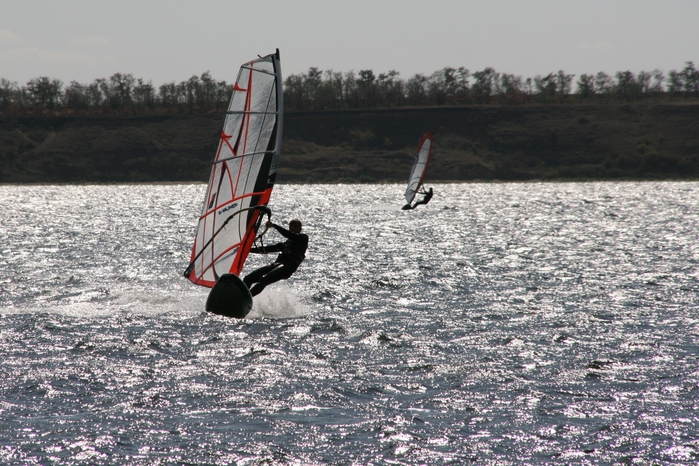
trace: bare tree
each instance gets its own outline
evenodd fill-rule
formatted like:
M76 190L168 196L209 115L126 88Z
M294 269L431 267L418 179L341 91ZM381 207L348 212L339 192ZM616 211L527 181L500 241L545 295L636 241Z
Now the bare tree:
M595 78L595 93L603 95L611 95L614 89L614 81L610 76L603 72L598 72Z
M304 94L311 102L316 101L318 96L317 94L322 84L322 71L315 67L311 67L305 75L303 81L305 90Z
M694 94L695 96L699 96L699 71L695 69L694 64L692 61L687 62L685 67L679 74L683 82L683 88L684 92Z
M289 108L301 110L305 108L306 102L304 96L304 80L302 75L289 75L284 81L284 102Z
M20 90L16 82L12 82L4 78L0 78L0 110L5 110L9 109L12 105L16 98L16 93Z
M69 85L65 88L62 101L64 106L74 110L84 110L90 107L89 87L81 84L75 81L71 81Z
M405 87L407 102L411 105L424 105L427 100L427 87L428 79L422 74L416 74L408 80Z
M577 89L576 93L580 95L583 100L593 97L595 94L595 76L588 74L581 74L577 82Z
M470 91L470 83L469 85L470 72L467 68L463 67L459 67L456 72L456 83L455 96L457 101L467 101L469 97Z
M557 77L554 73L549 73L548 75L543 77L538 74L534 79L535 87L539 97L541 100L546 101L550 100L556 95L557 87Z
M173 106L177 105L181 103L178 85L174 82L170 82L162 85L159 88L159 100L162 105L169 106Z
M563 70L559 70L556 76L556 81L557 93L562 99L570 94L572 88L572 84L575 74L566 74Z
M359 92L356 75L352 69L344 74L344 99L351 107L355 107L359 106Z
M524 101L523 83L521 76L516 76L512 74L502 73L499 80L498 86L498 93L505 97L506 102L511 103L520 103Z
M211 76L208 70L200 76L199 81L200 85L199 89L199 93L197 97L198 104L202 107L203 110L208 111L212 108L218 106L218 86L216 81Z
M59 80L53 79L46 77L41 77L27 82L27 91L31 97L32 103L35 107L50 109L54 109L60 102L60 99L62 92L63 83Z
M473 75L475 82L471 88L471 93L476 101L485 103L489 102L491 97L495 91L495 84L499 78L499 74L492 67L488 67L481 71L474 72Z
M116 73L110 77L107 84L108 88L107 98L110 104L114 109L130 106L133 101L132 97L133 87L135 83L135 78L130 74Z
M616 72L616 78L615 91L618 97L627 101L634 99L637 99L640 93L638 84L634 75L631 71L626 71L622 72Z
M105 79L96 79L93 83L88 86L89 105L92 107L98 107L102 105L106 100L107 96L104 92L104 88L107 87L106 84Z
M390 106L403 104L403 84L399 77L399 71L391 70L387 73L380 73L376 82L380 92L382 103Z
M671 93L681 93L684 88L684 84L681 73L674 70L670 70L668 77L668 82L667 91Z
M665 75L661 70L655 69L652 73L653 82L650 87L650 92L657 94L664 92L664 86L663 84L665 80Z
M331 107L338 108L345 105L345 82L343 78L343 74L340 72L335 72L331 70L324 71L326 77L324 87L324 92L329 96L328 99L331 103Z
M639 93L642 95L648 94L650 90L651 84L651 80L652 76L650 72L642 71L636 75L636 80L638 87Z
M140 107L145 108L152 108L155 104L156 101L155 90L151 82L144 83L142 79L138 78L136 84L133 89L133 99L134 103Z
M377 92L376 85L376 78L372 70L360 70L358 79L357 80L357 85L360 101L367 107L373 107L376 103Z

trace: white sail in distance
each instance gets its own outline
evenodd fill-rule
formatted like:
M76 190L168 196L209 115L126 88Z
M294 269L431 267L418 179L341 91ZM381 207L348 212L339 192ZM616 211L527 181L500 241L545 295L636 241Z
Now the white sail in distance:
M422 185L429 162L431 155L434 137L433 133L429 132L424 134L419 143L414 162L409 176L407 188L405 192L405 197L407 204L411 204L416 194L420 189Z

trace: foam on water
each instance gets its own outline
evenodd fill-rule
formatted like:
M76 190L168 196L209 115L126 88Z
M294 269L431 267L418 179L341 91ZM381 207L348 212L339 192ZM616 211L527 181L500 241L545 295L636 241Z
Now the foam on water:
M253 308L246 318L251 319L257 318L288 319L302 317L312 313L313 309L304 303L302 300L292 288L284 284L274 284L267 287L257 296L253 299Z

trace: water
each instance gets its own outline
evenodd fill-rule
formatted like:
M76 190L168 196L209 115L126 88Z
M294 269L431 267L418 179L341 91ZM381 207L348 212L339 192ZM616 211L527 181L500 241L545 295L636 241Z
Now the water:
M699 460L699 245L699 183L659 183L436 184L433 202L414 211L401 211L403 185L280 185L271 197L276 222L299 217L311 239L308 258L290 280L267 288L246 320L239 321L204 313L207 291L182 278L204 192L204 185L0 186L0 289L0 464L551 464L693 464ZM274 256L251 256L247 270L272 261Z

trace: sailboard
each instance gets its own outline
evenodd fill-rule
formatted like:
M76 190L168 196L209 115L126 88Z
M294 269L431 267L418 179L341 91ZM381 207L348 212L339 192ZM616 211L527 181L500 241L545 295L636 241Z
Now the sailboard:
M207 311L243 318L252 306L252 299L247 288L238 277L242 270L250 250L257 238L263 218L271 216L271 210L267 207L274 185L281 148L283 121L283 93L279 49L275 53L242 64L235 82L210 176L194 240L189 264L183 274L193 283L214 289L207 303ZM208 302L225 303L215 285L224 275L226 284L217 288L236 290L230 305L221 304L210 310Z
M415 196L421 188L429 162L431 156L434 136L432 132L426 132L419 142L417 151L415 155L415 159L409 175L407 187L405 194L405 198L408 205L411 204Z

